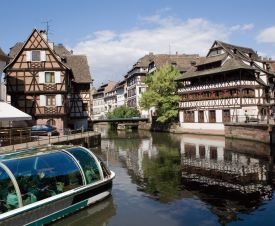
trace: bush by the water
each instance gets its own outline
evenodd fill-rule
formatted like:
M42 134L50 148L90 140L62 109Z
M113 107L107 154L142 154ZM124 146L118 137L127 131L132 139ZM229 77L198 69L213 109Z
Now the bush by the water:
M137 109L125 106L121 106L116 108L111 112L108 112L107 115L107 119L124 118L140 117L140 114L138 110Z

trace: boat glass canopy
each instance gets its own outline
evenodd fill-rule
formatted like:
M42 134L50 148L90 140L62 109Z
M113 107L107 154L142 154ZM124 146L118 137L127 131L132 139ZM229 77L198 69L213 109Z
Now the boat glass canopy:
M22 206L24 206L59 194L85 185L94 183L102 178L102 171L96 157L87 149L80 147L46 151L32 150L34 151L26 151L10 154L12 155L1 156L0 169L0 214ZM10 178L13 177L14 181Z

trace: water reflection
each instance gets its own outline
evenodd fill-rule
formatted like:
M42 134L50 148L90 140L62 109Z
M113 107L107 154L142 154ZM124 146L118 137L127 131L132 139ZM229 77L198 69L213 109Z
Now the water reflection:
M188 135L174 135L163 133L155 133L141 132L133 134L129 133L120 133L110 132L112 139L107 139L102 142L102 151L108 154L108 160L114 162L119 161L123 163L132 179L132 182L137 184L138 191L144 192L144 196L162 203L173 203L174 201L189 198L199 199L207 205L210 211L218 217L218 222L223 225L238 220L241 213L247 214L253 212L267 200L270 200L272 196L271 171L273 165L269 147L264 144L233 140L226 140L222 137L212 137Z
M114 205L113 200L110 196L108 199L104 200L101 202L96 204L91 207L84 210L82 210L77 214L71 216L60 221L54 223L54 225L63 226L68 226L75 225L82 226L80 225L101 226L106 226L110 218L116 214L116 209Z
M230 224L241 225L272 225L275 203L273 197L273 159L270 154L270 149L268 145L244 141L230 140L219 137L187 135L176 135L164 133L151 133L147 131L130 132L126 131L111 131L104 128L98 128L102 133L101 148L93 150L103 158L112 170L116 172L112 193L112 197L102 204L98 211L94 209L97 205L80 212L76 215L61 221L56 225L155 225L159 226L170 225L225 225Z

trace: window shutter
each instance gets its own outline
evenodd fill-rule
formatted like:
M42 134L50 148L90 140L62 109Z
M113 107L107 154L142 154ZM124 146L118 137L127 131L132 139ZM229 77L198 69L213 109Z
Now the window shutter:
M41 56L41 61L46 61L46 51L40 51L40 55L41 53L40 58Z
M31 61L31 51L26 51L26 61Z
M56 106L62 106L62 95L61 94L57 94L56 97Z
M46 96L44 95L40 95L40 106L46 106Z
M55 83L61 83L61 72L60 71L56 71L55 74Z
M45 72L39 72L39 81L40 85L41 83L45 83Z

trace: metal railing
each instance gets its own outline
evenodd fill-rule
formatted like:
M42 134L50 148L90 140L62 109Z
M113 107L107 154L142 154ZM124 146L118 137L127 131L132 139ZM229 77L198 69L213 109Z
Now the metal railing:
M23 139L23 137L18 140L22 141L23 142L13 143L14 139L14 137L9 137L5 138L6 143L2 142L1 144L1 138L0 141L0 152L4 152L8 150L22 149L25 148L34 147L42 145L50 145L56 143L69 142L69 141L91 136L96 134L98 133L93 131L75 130L71 130L66 134L54 136L53 135L52 137L50 133L48 136L29 136L29 139Z

